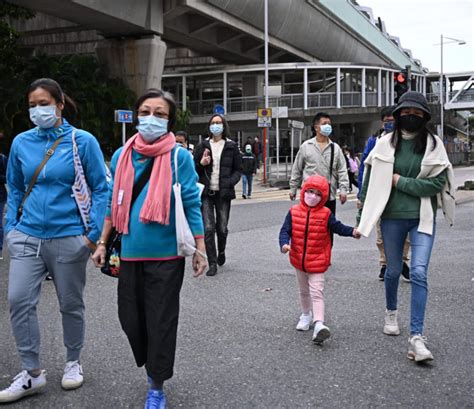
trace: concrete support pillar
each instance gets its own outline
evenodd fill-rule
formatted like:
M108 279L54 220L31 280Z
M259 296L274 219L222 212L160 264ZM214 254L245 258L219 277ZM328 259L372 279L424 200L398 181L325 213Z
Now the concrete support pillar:
M341 82L340 84L341 69L339 66L336 70L336 108L341 108Z
M228 95L227 86L227 72L224 72L223 75L223 100L224 114L227 114L227 93Z
M390 104L390 96L391 92L390 85L390 79L389 75L392 73L388 71L386 71L385 92L385 106L389 106Z
M390 73L390 105L394 105L395 98L394 83L394 77L392 73Z
M304 110L307 110L308 108L308 69L306 68L304 68L303 73L304 88L303 86L304 102L303 100L304 107L303 105Z
M182 79L182 110L185 111L187 110L187 91L186 76L183 76Z
M149 88L161 88L161 77L163 72L166 50L166 45L159 36L154 35L148 38L119 40L117 39L105 40L97 45L96 50L97 55L100 61L105 64L109 72L110 77L115 78L122 78L133 91L138 95L142 93Z
M361 83L361 103L362 107L366 107L366 68L363 68L362 71L361 76L362 74Z
M377 106L380 107L382 106L382 72L379 68L377 76Z

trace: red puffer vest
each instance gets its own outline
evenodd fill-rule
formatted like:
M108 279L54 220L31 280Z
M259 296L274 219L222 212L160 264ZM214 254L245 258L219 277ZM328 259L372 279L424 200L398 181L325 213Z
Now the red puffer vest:
M296 205L291 208L292 229L290 259L291 264L297 269L309 273L323 273L327 270L331 263L331 248L330 231L328 227L328 223L331 212L328 208L324 207L329 194L329 187L326 178L316 175L308 178L301 191L300 204ZM314 189L319 190L322 194L322 199L318 205L312 208L308 207L304 201L304 192L308 189Z

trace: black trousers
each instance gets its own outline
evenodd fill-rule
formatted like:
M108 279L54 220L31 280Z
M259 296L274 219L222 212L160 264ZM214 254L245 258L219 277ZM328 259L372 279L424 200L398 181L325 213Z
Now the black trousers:
M329 208L335 217L336 215L336 200L329 200L325 203L325 207ZM331 239L331 248L333 245L334 237L334 233L332 232L330 233Z
M358 187L358 183L356 175L352 172L348 172L349 182L349 190L352 191L352 186L355 186L357 189Z
M128 338L137 366L145 365L147 373L155 383L160 383L172 377L175 357L179 310L179 297L184 275L185 259L180 259L161 261L141 261L133 262L121 261L118 289L118 305L119 319L122 327Z
M231 200L222 200L220 197L219 192L213 192L213 195L203 195L202 202L202 212L205 230L205 245L209 264L216 264L217 258L216 244L215 239L217 233L217 249L220 253L225 251L228 233L228 223L230 214Z

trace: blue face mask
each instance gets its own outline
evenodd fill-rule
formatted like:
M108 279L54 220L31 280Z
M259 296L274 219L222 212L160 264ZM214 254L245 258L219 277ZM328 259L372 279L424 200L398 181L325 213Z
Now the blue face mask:
M332 132L332 126L329 124L323 124L325 125L320 125L320 133L325 136L328 137Z
M384 132L387 133L393 132L394 128L394 121L390 121L388 122L384 122L383 124Z
M29 112L31 121L40 128L45 129L52 128L56 123L59 118L56 114L56 105L50 105L46 106L38 106L29 108Z
M212 135L218 135L222 134L224 128L223 124L211 124L209 128L210 131Z
M139 116L138 119L139 124L136 128L144 140L144 141L148 143L152 143L168 132L168 120L166 119L157 117L153 115L146 116Z

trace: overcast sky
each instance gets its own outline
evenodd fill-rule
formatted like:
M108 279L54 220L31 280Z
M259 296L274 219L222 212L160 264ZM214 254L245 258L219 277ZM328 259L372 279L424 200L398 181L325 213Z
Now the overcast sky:
M474 71L474 0L358 0L359 5L372 8L374 18L380 17L385 23L387 32L391 35L399 37L403 48L411 49L413 57L421 60L422 64L431 71L440 72L440 45L432 45L440 42L440 35L466 41L466 45L446 44L449 40L445 39L443 48L444 54L444 72L455 72Z

